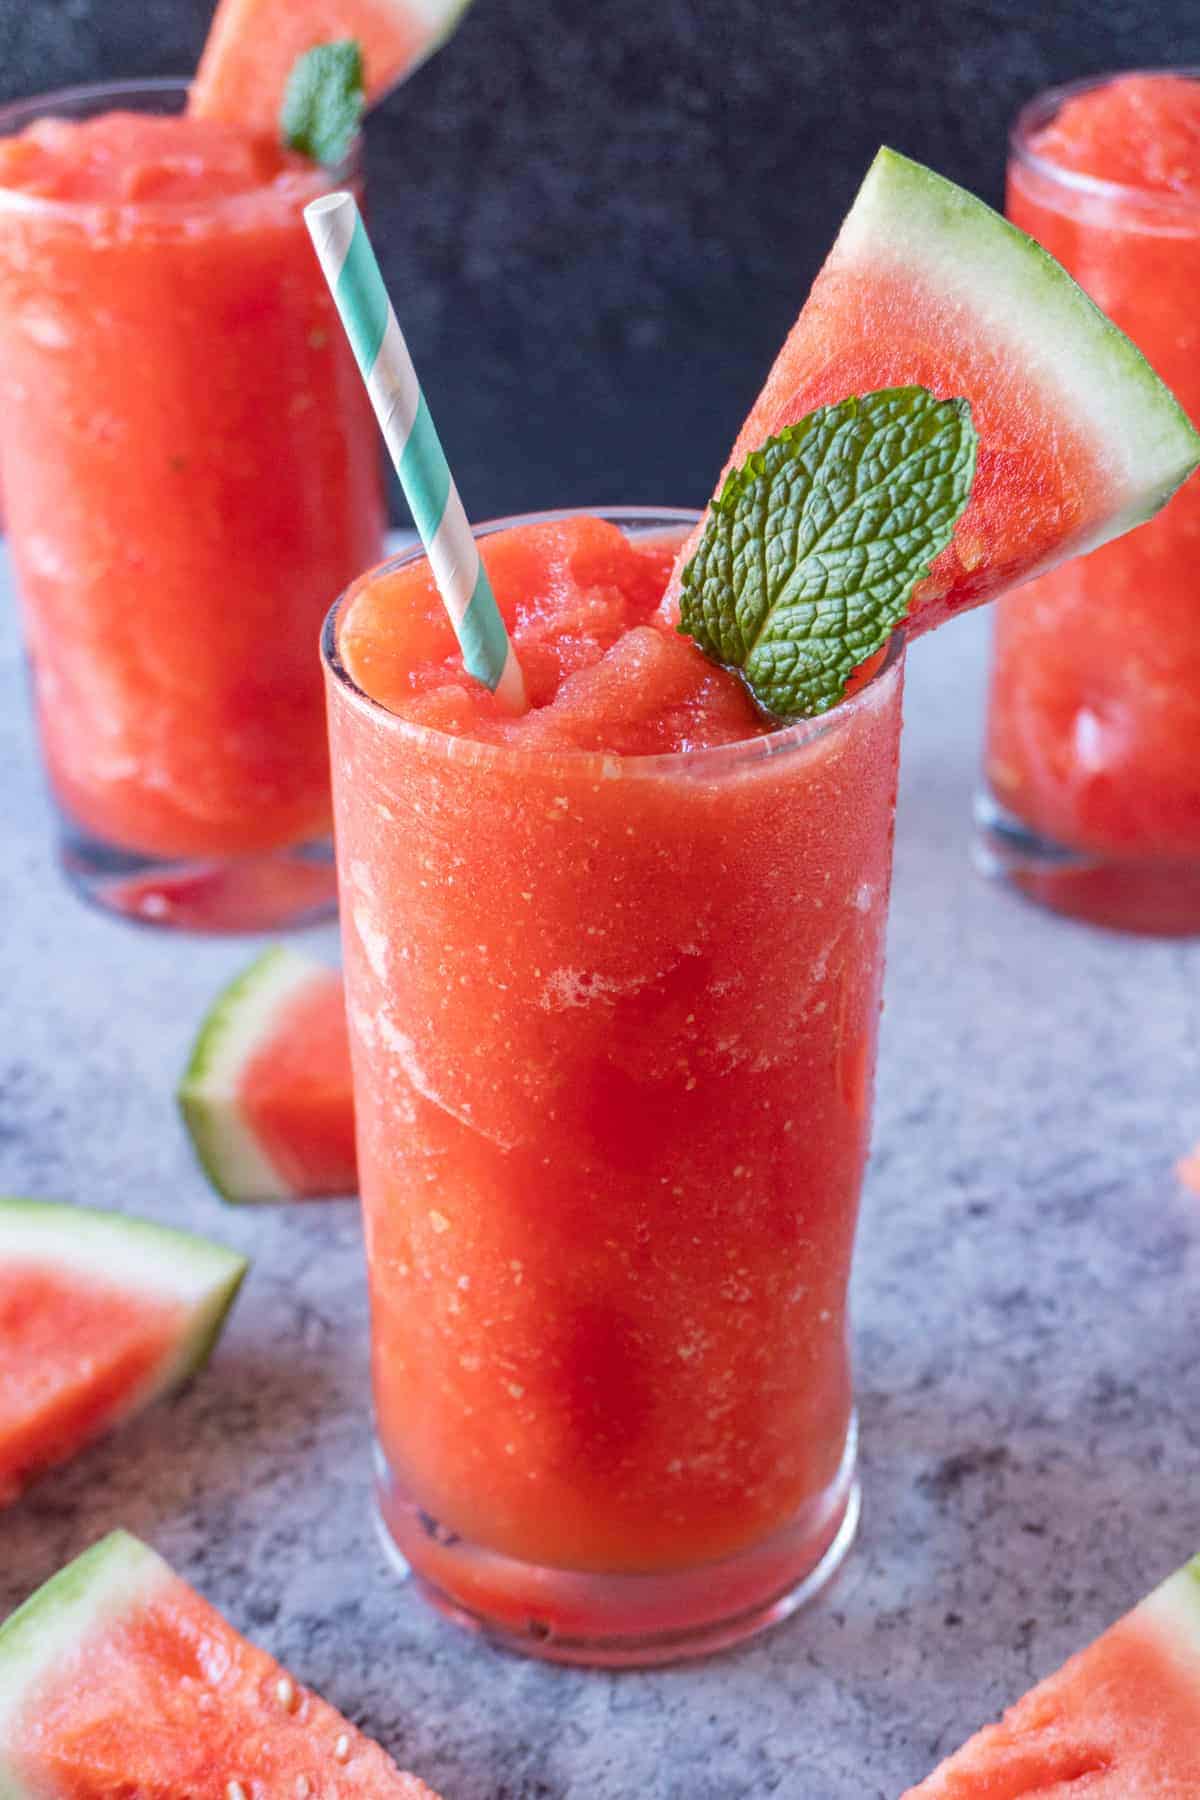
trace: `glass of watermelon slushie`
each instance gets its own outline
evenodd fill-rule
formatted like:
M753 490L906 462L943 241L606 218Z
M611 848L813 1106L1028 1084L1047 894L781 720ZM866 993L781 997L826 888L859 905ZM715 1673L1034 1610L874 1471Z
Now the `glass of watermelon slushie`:
M42 96L0 110L0 485L22 607L42 747L62 829L62 858L73 881L98 903L143 921L221 929L269 929L331 909L334 897L327 748L317 639L330 596L382 553L382 495L371 412L303 226L302 206L332 186L358 183L357 156L331 172L240 126L180 116L188 91L182 82L137 82Z
M985 862L1029 895L1059 910L1114 927L1161 933L1200 932L1200 480L1192 479L1152 522L1000 599L997 604L984 794L979 811ZM1013 132L1008 191L1008 215L1052 253L1139 347L1194 420L1200 420L1200 78L1181 70L1106 77L1043 93L1020 114Z
M423 554L412 551L363 576L336 606L324 633L341 909L372 1314L380 1505L387 1538L435 1605L514 1648L567 1662L644 1664L715 1649L783 1616L820 1585L845 1553L858 1515L846 1293L870 1120L897 773L903 662L899 642L854 696L820 718L773 729L733 674L709 662L659 603L693 513L630 510L552 515L480 527L481 550L525 675L532 708L517 719L462 674L455 641Z

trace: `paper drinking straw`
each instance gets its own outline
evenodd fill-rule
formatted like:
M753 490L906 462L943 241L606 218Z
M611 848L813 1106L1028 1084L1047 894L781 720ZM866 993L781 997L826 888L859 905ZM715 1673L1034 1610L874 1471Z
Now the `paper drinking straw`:
M354 197L345 191L315 199L305 209L305 220L344 327L355 354L385 440L463 654L465 667L516 713L527 709L523 676L496 601Z

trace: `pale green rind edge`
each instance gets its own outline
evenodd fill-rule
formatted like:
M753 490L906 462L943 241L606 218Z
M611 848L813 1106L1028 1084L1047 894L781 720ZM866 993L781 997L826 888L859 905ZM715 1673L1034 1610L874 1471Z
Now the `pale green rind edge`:
M1195 1666L1196 1674L1200 1679L1200 1553L1154 1589L1135 1609L1134 1615L1152 1623L1157 1633L1167 1637L1176 1648L1186 1653Z
M445 43L453 33L472 4L472 0L434 0L431 5L428 0L418 0L416 11L420 11L423 21L435 36L433 41L435 48ZM414 10L411 3L406 10Z
M176 1578L162 1558L130 1534L117 1530L91 1547L42 1585L0 1626L0 1800L45 1800L45 1788L32 1788L10 1759L13 1749L8 1735L40 1680L63 1662L89 1633L139 1605L150 1590Z
M0 1259L26 1256L29 1260L103 1278L116 1288L160 1299L176 1299L187 1311L187 1324L176 1343L148 1378L107 1421L110 1428L126 1420L200 1371L211 1355L249 1267L248 1258L208 1239L146 1219L54 1202L0 1195Z
M474 0L433 0L432 5L426 0L417 0L425 35L422 48L386 88L375 94L368 103L368 111L372 110L393 93L442 48L454 34ZM414 11L412 4L405 4L398 9L411 19Z
M1072 409L1089 421L1110 452L1124 461L1131 502L1083 548L1090 548L1150 517L1200 464L1200 434L1146 358L1049 253L1032 238L979 199L923 165L884 146L873 161L830 256L876 255L883 246L915 269L933 267L937 248L945 250L948 279L981 311L996 310L995 330L1010 341L1022 338L1022 308L1030 312L1024 347L1035 353L1053 337L1035 378L1056 381Z
M216 1348L250 1265L248 1258L238 1256L236 1260L239 1266L222 1282L215 1286L209 1298L197 1308L194 1327L181 1342L178 1355L163 1367L154 1385L138 1402L138 1409L170 1393L204 1369Z
M308 981L327 972L324 965L280 944L267 949L220 993L202 1021L176 1097L198 1161L218 1195L233 1203L269 1202L293 1197L294 1189L273 1166L241 1117L238 1101L239 1078L246 1062L273 1028L279 1006L294 996Z

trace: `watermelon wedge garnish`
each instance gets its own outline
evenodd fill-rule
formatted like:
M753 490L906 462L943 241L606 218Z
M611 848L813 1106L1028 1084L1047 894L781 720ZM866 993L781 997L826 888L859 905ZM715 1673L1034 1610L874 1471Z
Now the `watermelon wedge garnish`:
M1087 1648L1030 1691L998 1723L983 1729L902 1800L1025 1800L1026 1795L1078 1795L1080 1800L1186 1800L1200 1795L1200 1558L1195 1558Z
M0 1505L11 1501L33 1479L183 1383L203 1365L215 1343L247 1267L246 1258L200 1237L123 1215L25 1199L0 1199Z
M200 1027L178 1097L197 1156L217 1191L229 1200L246 1202L354 1194L357 1184L349 1043L341 974L285 946L269 948L219 995Z
M367 104L377 101L449 37L470 0L219 0L189 98L190 114L218 119L277 137L284 92L297 60L318 44L344 39L356 40L362 53Z
M127 1533L116 1532L95 1545L48 1582L0 1627L0 1794L7 1800L114 1800L118 1796L173 1800L437 1800L422 1782L396 1768L385 1752L237 1632L154 1552Z
M969 400L980 447L971 499L950 543L915 592L904 627L910 637L1070 557L1084 553L1151 517L1200 463L1200 437L1144 357L1041 246L973 196L921 165L885 148L877 154L814 286L739 435L727 467L737 467L769 438L824 404L909 383ZM695 545L682 552L671 594Z

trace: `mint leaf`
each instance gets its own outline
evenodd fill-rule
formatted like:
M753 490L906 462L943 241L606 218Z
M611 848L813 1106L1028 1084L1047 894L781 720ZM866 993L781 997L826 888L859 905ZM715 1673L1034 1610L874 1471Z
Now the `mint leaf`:
M681 627L711 658L739 671L761 708L782 721L821 713L840 701L852 672L884 644L905 613L915 588L951 537L968 500L975 472L977 440L966 399L937 400L924 388L913 386L882 390L820 408L768 441L730 474L712 504L700 545L681 577Z
M280 115L281 136L288 147L328 167L340 163L349 150L360 123L365 103L363 61L360 47L354 39L344 39L316 45L296 60L287 82Z

